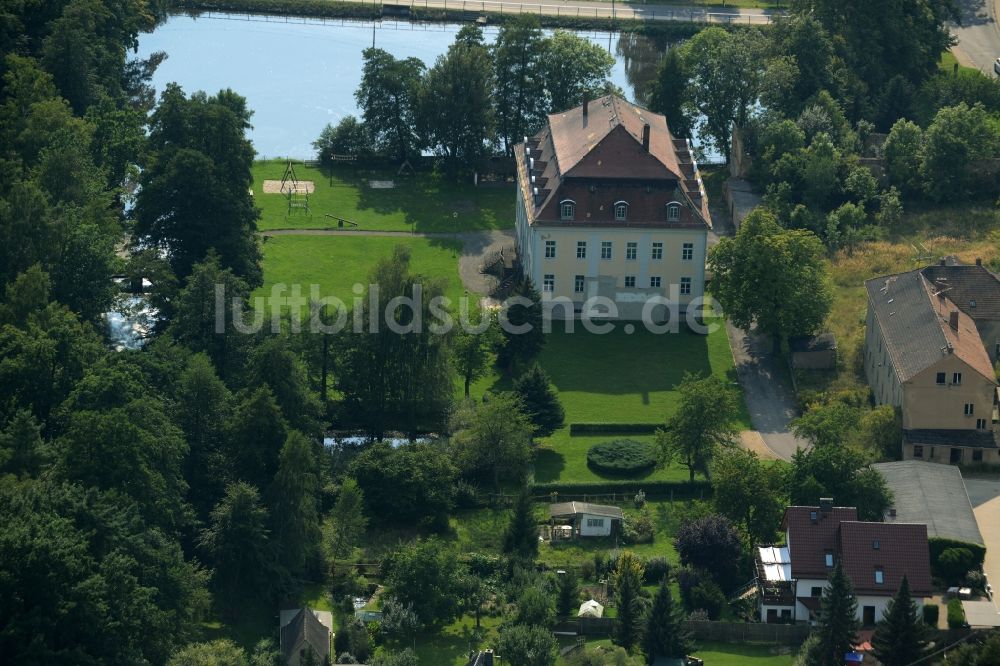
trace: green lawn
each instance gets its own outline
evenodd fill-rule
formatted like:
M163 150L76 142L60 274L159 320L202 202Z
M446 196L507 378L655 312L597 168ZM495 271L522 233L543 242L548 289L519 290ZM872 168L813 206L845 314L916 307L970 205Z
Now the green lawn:
M604 481L633 480L656 481L682 481L688 478L687 469L678 463L661 468L655 468L641 474L632 476L612 475L593 470L588 465L586 457L588 449L596 444L614 439L625 438L652 443L655 438L649 435L602 435L570 436L568 428L563 428L550 437L545 438L536 452L534 481L538 483L562 482L593 483Z
M738 644L707 642L699 645L693 655L704 660L706 665L719 666L790 666L794 663L794 650L777 646L744 643Z
M497 628L501 618L481 617L481 627L484 632L482 640L474 641L472 635L475 625L475 619L471 616L465 616L434 633L422 632L416 641L415 651L421 665L425 664L437 666L466 666L470 649L483 649L496 646Z
M370 271L378 259L389 256L397 245L403 245L411 251L411 270L416 273L447 281L446 294L453 299L458 299L464 292L458 272L458 261L461 251L461 243L457 241L424 238L357 236L304 236L271 236L263 243L264 263L264 284L254 295L268 296L274 283L299 284L304 298L309 298L310 285L318 284L320 296L337 296L350 309L354 295L352 288L356 283L367 284Z
M263 180L281 180L286 170L286 160L256 162L253 168L255 201L263 213L258 225L261 230L284 228L313 228L336 227L337 221L326 216L331 215L358 223L358 229L427 232L449 232L507 228L513 226L513 205L514 193L512 187L476 187L469 183L453 183L429 173L400 178L392 172L381 173L341 166L335 170L305 167L301 162L293 164L298 181L314 181L315 191L309 196L310 212L295 210L289 213L287 199L282 194L264 194ZM371 180L393 180L398 187L390 189L373 189L368 185Z

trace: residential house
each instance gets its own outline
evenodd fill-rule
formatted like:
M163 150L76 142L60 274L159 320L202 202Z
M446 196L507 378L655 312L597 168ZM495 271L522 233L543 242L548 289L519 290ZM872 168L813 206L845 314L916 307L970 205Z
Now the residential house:
M866 281L868 304L864 357L865 372L876 403L892 405L902 410L903 458L955 463L1000 463L994 425L997 384L993 366L1000 337L1000 280L981 265L963 266L944 260L937 265ZM984 334L991 345L984 344Z
M781 527L785 532L784 546L761 546L756 549L756 579L760 603L760 617L763 622L812 622L818 618L821 597L830 575L837 563L841 564L854 589L858 602L857 618L870 627L881 619L888 602L896 592L904 574L908 579L913 596L918 605L931 594L931 577L926 525L914 523L881 523L857 521L857 509L850 507L834 507L831 500L823 500L818 507L791 506L786 509Z
M282 610L279 617L280 627L280 650L283 658L288 666L298 666L305 661L307 653L311 652L317 665L331 664L332 613L325 611L317 611L307 608L291 610Z
M664 117L630 103L611 94L563 112L549 115L543 129L514 148L517 170L516 227L518 258L524 273L540 290L554 318L571 318L582 311L586 302L590 316L610 316L612 307L597 304L596 297L608 299L621 319L641 319L646 306L652 321L665 321L675 306L679 314L704 293L707 234L711 222L705 190L687 139L673 137ZM671 303L654 307L654 296Z
M620 507L573 501L575 502L552 503L549 507L550 519L553 523L557 521L568 522L571 528L573 536L582 537L603 537L619 533L623 519L623 513Z

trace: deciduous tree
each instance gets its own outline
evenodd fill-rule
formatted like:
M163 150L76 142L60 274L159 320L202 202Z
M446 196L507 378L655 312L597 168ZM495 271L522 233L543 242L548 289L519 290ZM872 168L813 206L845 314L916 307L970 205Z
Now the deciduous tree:
M425 66L418 58L397 59L384 49L368 48L363 51L362 80L354 96L362 113L365 126L369 128L376 149L401 162L418 154L421 147L416 133L417 121L418 97Z
M557 29L544 43L544 56L541 61L541 73L548 95L548 112L560 112L581 104L585 96L594 99L605 87L615 60L605 49L570 31Z
M531 15L520 14L501 25L495 41L491 49L495 87L492 97L498 135L507 154L512 156L513 146L523 140L524 135L533 134L543 122L546 103L542 73L545 43L537 18Z
M657 431L656 441L662 452L662 458L666 461L677 459L689 469L689 479L693 482L696 471L708 474L710 462L717 449L734 443L737 430L733 423L738 404L738 394L718 377L710 376L703 378L686 373L678 389L680 399L676 411L667 419L665 428Z

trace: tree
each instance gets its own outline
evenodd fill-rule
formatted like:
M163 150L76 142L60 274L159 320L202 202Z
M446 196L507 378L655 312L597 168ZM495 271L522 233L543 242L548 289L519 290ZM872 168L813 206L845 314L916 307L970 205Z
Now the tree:
M192 643L187 645L173 654L166 666L245 666L247 662L247 656L244 650L228 639L220 639L209 642L201 643Z
M617 563L610 577L610 584L615 596L617 614L613 634L615 643L630 651L639 638L642 611L640 598L642 581L644 575L643 566L638 557L626 550L619 555Z
M401 547L389 555L383 563L386 585L390 593L402 604L411 606L423 625L428 626L448 623L458 615L460 594L458 586L460 570L454 551L436 540L418 540Z
M785 507L784 484L780 470L777 466L762 462L754 452L731 447L721 452L714 457L710 467L713 487L713 501L716 511L742 526L750 544L771 543Z
M529 417L534 425L534 433L537 437L550 435L557 429L563 426L565 418L565 413L555 393L552 389L549 378L539 364L535 363L532 367L519 377L513 384L513 392L520 400L525 412Z
M532 425L520 399L509 393L492 394L484 403L466 402L458 408L453 416L451 444L459 467L466 474L488 473L492 476L494 492L500 493L501 475L521 481L531 460L532 448Z
M666 51L657 68L656 76L651 85L649 96L650 109L665 116L672 134L679 137L686 137L691 135L691 123L684 110L684 104L688 96L689 75L686 69L683 56L679 47L671 47Z
M298 355L292 350L287 337L280 335L272 335L265 338L253 352L250 367L250 384L254 386L266 386L270 388L282 413L292 427L312 436L318 436L322 428L321 423L322 406L315 392L310 388L304 367Z
M451 337L433 329L427 322L435 321L430 304L444 292L442 282L425 278L410 271L410 251L405 246L397 246L390 257L379 259L370 275L369 284L378 286L379 299L366 299L359 317L364 326L357 332L345 333L338 363L337 387L343 395L344 412L371 435L380 437L390 425L409 433L438 429L444 424L446 411L453 394L453 377L449 362ZM414 306L389 307L395 298L414 299ZM375 312L370 301L384 299Z
M839 560L830 576L828 584L823 591L818 631L819 637L818 652L823 660L816 666L835 666L843 662L843 656L854 649L860 624L856 617L857 604L850 581L843 570L842 565Z
M886 139L884 146L884 151L886 162L886 168L890 181L906 194L918 193L921 189L920 172L920 158L923 147L923 130L913 122L901 118L893 124Z
M394 448L385 442L372 445L355 458L349 470L362 492L369 516L389 524L424 524L436 529L443 529L447 526L448 514L453 506L452 485L457 474L449 455L442 448L427 444L412 444Z
M517 611L513 624L522 625L533 625L545 627L551 626L555 619L555 610L551 596L547 591L537 585L528 585L522 592L517 600Z
M212 511L207 528L200 535L199 544L214 565L213 584L224 607L232 614L237 614L241 601L249 597L267 598L281 587L285 573L280 569L268 528L268 510L262 505L257 488L241 482L229 486L224 497Z
M545 343L541 297L535 288L530 278L524 278L515 288L511 305L505 310L501 310L501 318L505 315L508 326L502 328L504 341L497 354L497 364L511 374L519 364L525 364L533 360L539 354ZM515 297L522 302L514 302Z
M660 656L669 659L684 658L692 648L689 635L683 628L683 619L681 610L675 603L668 584L664 578L660 583L651 605L645 616L645 630L642 636L641 646L646 658L646 663L652 665Z
M555 666L558 645L555 638L549 630L542 627L518 625L506 629L501 632L497 645L497 651L508 663L523 666Z
M227 480L232 478L233 471L225 450L225 421L232 404L232 394L218 376L207 355L199 353L191 356L178 379L174 397L176 406L174 419L184 434L190 452L185 462L185 475L191 486L190 498L201 516L205 516L222 496Z
M836 446L844 443L853 429L857 427L862 412L859 407L841 400L832 399L827 401L810 404L803 415L795 419L791 424L794 435L808 440L816 447Z
M237 478L256 486L266 487L277 473L280 453L288 434L288 426L268 386L262 386L251 392L246 390L236 398L236 405L226 425L226 450Z
M822 244L815 235L807 231L782 229L771 212L758 208L745 219L735 238L723 238L709 253L709 265L713 271L713 293L735 326L748 331L755 325L757 329L773 338L776 353L787 336L812 333L823 323L831 305L832 298Z
M740 564L744 554L740 536L728 518L719 514L696 519L681 525L677 530L674 542L682 564L702 569L712 573L715 579L725 591L733 591L740 582L739 575Z
M881 520L892 503L892 493L881 474L873 468L867 466L867 461L862 455L844 446L811 447L808 451L800 449L793 456L791 469L787 478L789 499L792 505L815 506L822 496L832 497L842 506L856 506L860 520L875 521Z
M398 641L406 641L414 637L420 628L420 620L413 608L412 604L404 605L391 595L384 595L381 600L381 612L380 629L390 639Z
M417 656L410 647L400 652L394 653L388 653L381 651L373 657L370 662L371 666L419 666L419 661Z
M452 347L454 363L459 376L464 382L465 397L469 399L472 382L484 376L496 358L495 349L500 341L499 332L494 316L489 310L481 310L477 308L480 323L488 322L487 330L483 331L461 327L455 335Z
M46 457L45 446L41 436L41 429L31 412L25 409L19 409L0 432L0 472L21 476L37 476Z
M495 122L491 97L493 89L492 70L487 49L483 44L481 28L475 25L462 28L445 55L439 57L427 74L420 92L420 123L428 145L438 153L447 157L447 169L453 178L457 177L459 166L473 167L486 151L486 145L493 140Z
M556 29L552 35L544 40L544 55L541 60L541 76L548 94L548 112L558 112L567 110L581 104L585 97L593 99L602 91L609 77L615 60L605 49L574 33L564 30Z
M352 478L346 478L343 482L331 515L332 521L332 536L331 545L333 556L341 558L348 557L364 535L367 527L368 520L364 512L364 499L363 494L356 481Z
M857 440L871 450L874 455L880 458L890 460L899 458L902 438L901 421L901 415L898 409L891 405L881 405L862 415L858 431Z
M993 125L989 115L980 104L969 108L964 102L952 107L946 107L939 110L925 132L923 150L921 156L920 171L926 192L937 201L956 196L966 195L970 193L969 163L980 159L996 157L1000 152L1000 132Z
M522 141L524 136L535 132L543 121L546 108L545 96L537 91L544 89L542 70L545 43L536 16L519 14L501 25L491 51L494 78L493 107L497 125L498 138L502 141L505 153L512 156L514 144Z
M329 124L325 126L320 135L312 144L322 164L329 166L333 164L334 155L344 155L364 158L371 153L372 143L367 126L351 114L341 119L336 126Z
M572 567L568 567L564 573L558 574L557 579L557 593L556 612L559 617L570 617L576 609L579 601L579 584L576 569Z
M303 434L291 430L280 453L278 471L268 491L272 535L277 547L280 561L283 567L293 574L298 574L320 554L321 526L318 510L318 495L320 488L317 457L312 443Z
M710 461L718 448L732 445L737 432L733 422L737 407L738 397L734 390L714 375L703 378L686 373L678 389L680 398L676 412L667 419L664 429L657 431L656 441L662 452L662 459L667 461L679 458L689 471L689 478L692 483L697 470L707 475Z
M917 606L911 596L908 578L904 575L897 592L888 603L882 620L878 624L872 638L873 653L884 666L906 666L915 662L924 656L928 638L928 629L919 614Z
M253 146L245 136L250 114L244 99L227 89L211 97L199 92L187 98L177 84L170 84L162 94L160 104L150 119L149 148L152 155L142 174L135 210L135 231L137 238L168 252L174 270L180 278L187 277L195 264L205 259L210 249L217 253L221 264L254 286L261 284L260 253L255 232L259 213L250 194Z
M533 559L537 555L538 549L538 528L533 513L533 506L529 490L525 486L518 494L515 499L511 516L503 537L503 553L527 560Z
M728 158L731 148L731 128L734 123L741 127L746 126L752 106L757 102L765 71L765 55L766 41L761 33L754 28L731 33L717 26L700 31L682 46L684 66L690 77L689 96L691 107L705 118L701 127L703 135L709 137L717 150Z
M367 47L363 52L362 80L355 94L355 98L362 113L364 124L369 130L376 150L400 162L419 154L420 144L416 133L417 119L418 95L425 66L418 58L397 59L385 50Z

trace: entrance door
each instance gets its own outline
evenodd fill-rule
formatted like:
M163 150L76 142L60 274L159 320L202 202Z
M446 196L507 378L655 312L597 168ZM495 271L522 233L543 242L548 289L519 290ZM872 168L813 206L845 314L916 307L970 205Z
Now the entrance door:
M954 464L956 463L960 463L962 459L962 449L958 448L951 448L950 453L950 463Z
M766 618L767 623L776 623L778 620L778 616L777 609L769 608L767 611L767 620Z
M875 611L875 606L863 606L863 624L866 626L873 626L876 624Z

